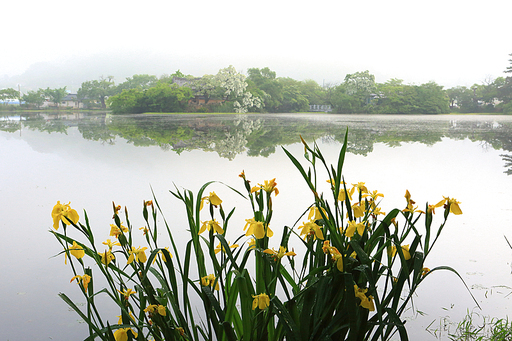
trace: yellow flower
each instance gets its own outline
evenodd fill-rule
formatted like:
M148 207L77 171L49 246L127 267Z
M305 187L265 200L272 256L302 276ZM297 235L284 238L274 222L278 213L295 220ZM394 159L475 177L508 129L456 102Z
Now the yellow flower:
M344 270L343 257L336 247L330 247L329 249L330 255L331 253L332 260L336 265L337 269L341 272L345 271Z
M323 233L320 226L318 225L313 221L310 221L312 222L302 223L304 224L298 228L302 230L301 231L300 236L304 236L304 240L309 239L309 237L313 236L315 240L317 238L321 240L325 240L324 239Z
M101 262L105 265L107 266L109 263L115 259L115 257L111 251L109 250L110 251L106 251L103 253L99 253L99 254L101 257Z
M71 223L75 224L79 221L79 216L76 210L70 208L70 203L66 204L60 204L60 201L57 201L57 204L53 208L51 213L53 220L53 227L58 231L60 220L66 225L70 225Z
M137 338L137 333L132 330L134 329L128 328L118 328L114 333L114 335L115 341L127 341L128 339L128 331L130 331L133 335L134 338Z
M179 328L176 328L180 334L180 336L184 336L185 334L185 332L183 328L181 327L177 327Z
M361 289L356 285L354 285L355 296L361 300L360 305L364 308L368 309L370 311L374 311L375 309L373 301L373 297L371 295L367 297L366 295L365 295L368 289Z
M143 231L143 236L145 236L148 232L148 228L146 227L141 227L138 229Z
M166 316L166 310L165 306L161 305L148 305L148 306L144 311L151 314L155 312L156 311L159 315L164 316Z
M79 276L79 275L73 277L70 281L70 284L74 280L76 279L79 284L81 281L84 288L85 291L87 291L88 286L89 282L90 284L91 278L89 275L85 274L83 276Z
M220 282L216 281L216 277L212 274L211 274L201 278L201 284L204 286L208 286L213 287L214 282L215 284L215 290L219 290L219 283Z
M211 221L207 221L203 222L198 234L200 234L207 230L209 231L213 229L213 231L219 234L223 234L225 232L224 231L216 220L209 220Z
M384 215L385 217L386 213L385 212L381 212L381 208L380 207L377 207L373 208L373 209L371 213L374 217L374 218L379 215Z
M121 233L125 233L128 232L128 228L124 226L121 223L121 228L114 224L109 225L111 226L110 236L114 236L114 237L118 238L118 237Z
M379 192L376 190L374 190L374 191L363 194L362 197L371 197L374 202L378 197L383 197L385 196L381 193L377 193Z
M82 258L85 254L85 252L82 247L78 245L74 240L73 243L71 247L69 249L70 254L74 256L78 259Z
M352 205L352 207L354 218L357 218L364 217L365 213L365 209L364 205L361 205L361 203L356 203Z
M321 210L324 214L326 218L328 218L327 214L324 208L319 208L315 206L311 207L309 212L308 219L311 220L315 221L318 220L323 219L322 215L320 211Z
M163 253L161 249L159 252L161 254L162 258L163 261L166 262L167 262L167 260L164 253ZM173 257L171 253L170 254L169 249L168 247L164 247L166 248L164 249L168 251L171 258Z
M446 201L446 204L449 205L450 209L450 213L452 213L456 215L458 215L462 214L462 212L459 206L460 202L453 198L445 197L444 197Z
M118 324L123 324L122 317L122 315L118 316L117 315L118 319L119 317ZM129 312L129 315L132 320L136 320L135 319L131 312Z
M330 246L330 241L326 240L323 244L322 249L325 254L330 254L332 260L335 264L337 268L340 272L343 272L344 268L343 261L343 255L339 252L337 248L335 247Z
M404 245L400 248L402 248L402 252L405 260L409 260L411 257L409 250L409 245ZM388 254L392 257L396 256L397 250L396 246L392 245L388 250Z
M205 201L215 206L221 205L222 201L216 194L215 192L210 192L209 196L202 197L201 200L200 206L200 210L202 210L204 202Z
M429 271L430 273L430 269L426 267L422 268L422 276L425 276Z
M287 256L295 256L296 254L292 251L286 252L286 248L282 246L280 246L279 251L275 251L274 249L267 249L263 251L264 253L272 255L272 256L276 262L277 261L280 260L282 257Z
M350 202L351 200L352 202L352 196L355 190L355 188L354 186L351 190L347 191L344 190L346 189L340 189L340 191L338 195L338 201L344 201L347 199L347 195Z
M135 258L138 262L140 262L145 263L147 259L145 252L145 251L147 248L148 247L138 248L132 247L132 250L129 251L130 256L129 257L127 261L127 264L131 264Z
M225 250L224 248L221 244L220 241L219 243L215 249L214 251L215 253L216 254L222 250L225 254ZM235 248L239 246L238 244L234 244L229 246L230 248ZM229 245L229 241L228 244Z
M152 200L148 200L150 201L144 201L144 205L150 207L148 206L153 206L153 204Z
M270 194L273 192L274 192L276 196L279 194L279 191L276 186L278 184L275 182L275 178L271 180L266 180L264 181L264 185L259 184L251 189L251 193L253 193L258 191L261 189Z
M252 237L248 243L249 247L249 250L254 249L256 246L256 240L253 238Z
M253 299L254 298L252 306L252 310L255 310L257 306L260 310L262 310L266 308L270 305L270 300L268 295L264 293L257 295L252 295Z
M265 229L265 226L263 222L259 222L257 221L253 218L250 219L246 219L246 224L243 229L245 231L247 228L246 235L246 236L255 235L253 236L257 239L261 239L265 237L265 234L268 238L273 236L273 232L268 225Z
M355 187L353 188L357 188L359 193L368 193L368 189L366 187L364 182L359 182L356 184L351 184Z
M350 238L352 238L356 230L360 237L361 236L363 235L365 228L365 226L363 222L356 223L358 222L354 221L349 221L348 224L348 226L345 231L345 235Z
M118 242L112 242L111 239L108 239L104 242L102 242L103 245L107 245L109 248L109 250L112 250L113 246L120 246L122 245Z
M330 242L329 240L325 240L323 243L322 249L325 254L331 253L330 252L330 247L331 249Z
M134 294L137 292L131 289L126 289L122 291L118 290L117 291L123 295L126 300L128 300L130 295Z

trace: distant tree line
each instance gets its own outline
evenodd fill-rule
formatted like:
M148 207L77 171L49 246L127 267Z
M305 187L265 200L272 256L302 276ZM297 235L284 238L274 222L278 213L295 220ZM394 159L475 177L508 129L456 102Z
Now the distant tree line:
M375 83L375 76L366 71L347 74L343 82L321 86L313 80L298 81L287 77L277 77L276 72L267 68L249 68L246 75L236 71L233 66L222 69L216 74L197 77L182 74L179 70L173 74L160 77L145 74L135 75L116 85L112 77L102 77L97 80L83 82L77 93L78 99L88 108L109 108L115 113L172 112L307 112L311 110L310 105L330 106L332 112L341 113L412 114L439 114L457 111L465 113L494 112L512 113L512 58L505 72L507 76L487 80L482 84L475 84L471 87L459 86L447 89L433 82L417 85L404 83L399 79L391 79L383 83ZM0 101L7 99L17 99L27 106L40 107L46 100L58 104L66 94L66 87L58 89L41 89L23 94L14 89L0 90Z

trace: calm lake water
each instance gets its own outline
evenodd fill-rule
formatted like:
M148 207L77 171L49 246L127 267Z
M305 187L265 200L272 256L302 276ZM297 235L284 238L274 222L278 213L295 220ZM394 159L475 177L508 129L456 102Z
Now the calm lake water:
M294 223L313 200L305 184L282 150L282 145L300 160L303 151L299 135L311 142L315 140L329 160L335 163L347 126L349 130L349 148L344 169L345 180L350 183L364 181L370 190L376 189L385 195L381 205L384 211L405 206L404 192L407 188L421 208L425 202L436 203L446 195L460 200L464 215L451 217L428 261L431 268L437 265L448 265L458 270L482 308L479 314L502 318L510 316L511 270L512 252L504 237L512 241L512 116L372 116L317 114L243 115L119 115L78 113L55 114L41 113L21 116L0 116L0 284L0 340L80 340L87 336L87 327L56 294L64 292L77 301L83 301L76 285L68 283L73 275L61 256L53 257L61 251L60 246L48 231L52 226L51 210L57 201L68 202L82 215L86 209L93 228L100 235L108 235L112 214L112 201L129 208L134 229L144 225L140 211L142 201L151 199L153 189L172 228L178 231L185 229L184 209L168 192L176 186L196 191L207 181L218 180L243 191L243 185L238 175L243 169L253 184L276 177L280 193L274 202L273 229ZM414 309L408 312L408 331L412 340L446 339L450 322L457 323L475 304L462 283L453 274L439 272L429 278L418 292ZM238 207L230 226L238 220L241 230L250 211L248 205L219 183L212 187L229 207ZM117 321L117 311L112 311L111 321Z

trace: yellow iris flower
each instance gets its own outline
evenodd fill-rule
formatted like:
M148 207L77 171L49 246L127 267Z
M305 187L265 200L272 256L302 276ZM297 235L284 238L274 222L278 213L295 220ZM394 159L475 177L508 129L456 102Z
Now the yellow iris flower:
M118 324L123 324L122 317L122 315L116 317L120 318L118 320ZM129 311L129 315L132 320L135 321L135 319L132 313L130 312Z
M330 254L332 260L335 264L337 268L340 272L343 272L344 268L343 261L343 256L338 250L336 247L330 246L330 241L326 240L327 241L324 241L322 249L325 254Z
M444 198L447 204L448 204L450 208L450 213L452 213L456 215L458 215L462 214L462 212L459 206L460 202L453 198L445 197Z
M269 307L270 303L270 300L268 295L264 293L257 295L252 295L253 299L254 298L252 306L252 310L255 310L257 306L260 310L266 309L265 308Z
M365 213L365 209L364 205L361 205L361 203L356 203L352 205L352 209L354 218L359 218L364 217Z
M89 284L91 280L91 276L84 274L83 276L79 276L79 275L73 277L70 281L71 284L75 278L79 284L81 281L84 288L85 291L87 291L88 285Z
M66 204L62 204L58 200L57 203L53 208L51 213L53 221L53 227L58 231L60 220L66 225L70 225L71 223L75 224L79 221L79 216L76 210L70 208L70 203Z
M105 265L107 266L111 261L115 260L115 257L113 253L109 250L110 251L106 251L103 253L99 253L99 254L101 257L101 262Z
M162 260L165 262L167 262L167 260L164 253L163 253L161 249L158 253L160 253L162 257ZM169 249L168 247L164 247L166 248L164 249L168 251L171 258L173 257L171 253L170 254ZM157 259L155 257L155 260L153 262Z
M74 256L78 259L82 258L85 254L85 252L82 247L78 245L74 240L73 243L71 247L69 249L70 254Z
M200 210L202 210L203 206L205 201L215 206L221 205L222 201L216 194L215 192L210 192L209 196L202 197L201 200L200 206Z
M216 277L212 274L211 274L201 278L201 284L204 286L208 286L213 287L214 282L215 284L215 290L219 290L219 283L220 282L216 281Z
M127 341L128 339L128 331L130 331L133 335L134 338L137 338L137 333L132 330L134 329L128 328L118 328L114 333L114 337L115 341Z
M340 191L338 195L338 201L342 201L342 202L346 200L348 195L349 202L350 201L352 201L352 196L355 190L355 188L354 186L351 190L347 191L346 192L344 188L340 189Z
M309 212L308 219L314 221L318 220L323 219L322 214L321 215L320 209L324 214L326 218L328 218L327 214L324 208L319 208L315 206L314 206L312 207L311 207Z
M276 262L285 256L295 256L296 254L292 251L286 252L286 248L282 246L280 246L279 251L277 251L273 249L267 249L263 251L264 253L272 255L272 256Z
M323 233L320 226L318 225L313 221L305 223L303 221L303 225L298 228L302 230L301 231L300 236L304 236L304 240L305 240L309 239L312 235L315 240L317 238L321 240L325 240L324 239Z
M261 239L265 237L265 234L268 238L273 236L273 232L268 225L265 229L265 226L263 222L261 222L257 221L253 218L250 219L246 219L246 224L243 229L244 231L247 230L246 232L246 236L255 235L253 236L257 239Z
M215 249L214 251L216 255L218 253L222 250L225 254L225 250L224 248L221 244L220 241L219 243ZM229 246L231 248L235 248L239 246L238 244L234 244ZM230 244L228 241L228 245Z
M356 223L358 222L354 221L349 221L348 224L348 226L345 231L345 235L350 238L352 238L356 230L360 237L361 236L363 235L365 228L365 226L363 222Z
M128 232L128 228L124 226L121 223L121 228L114 224L109 225L111 226L110 236L114 236L114 237L118 238L121 233L125 233Z
M409 250L409 245L404 245L400 248L402 248L402 252L405 260L409 260L411 257ZM396 256L397 250L396 246L392 245L388 250L388 254L392 257Z
M261 189L270 194L273 192L274 192L276 196L279 194L279 191L276 186L278 184L275 182L275 178L271 180L265 180L263 186L262 184L258 184L258 186L254 186L251 190L251 194L252 193L259 191Z
M198 233L199 234L200 234L207 230L210 231L213 229L213 231L219 234L223 234L225 232L216 220L208 220L210 221L206 221L202 222L202 225Z
M137 292L131 289L126 289L122 291L118 290L117 291L123 295L126 300L128 300L130 295L134 294Z
M370 311L374 311L375 309L373 298L370 294L370 296L366 296L366 291L367 293L368 289L361 289L356 285L354 285L355 296L361 300L360 305L364 308L368 309Z
M368 189L366 187L364 182L359 182L356 184L351 184L355 187L353 188L357 188L359 193L368 193Z
M362 195L363 199L365 197L371 197L374 202L378 197L384 197L384 195L376 190L374 190L374 191L366 193Z
M122 245L118 242L112 242L111 239L108 239L104 242L102 242L103 245L107 245L109 248L109 250L112 250L113 246L120 246Z
M127 261L127 264L131 264L135 259L139 262L145 263L147 259L145 252L145 249L146 251L147 247L138 248L132 247L132 250L129 251L130 256L129 257Z
M148 305L148 306L144 311L151 314L155 312L162 316L166 316L166 310L165 306L161 305L156 305L152 304L154 305Z

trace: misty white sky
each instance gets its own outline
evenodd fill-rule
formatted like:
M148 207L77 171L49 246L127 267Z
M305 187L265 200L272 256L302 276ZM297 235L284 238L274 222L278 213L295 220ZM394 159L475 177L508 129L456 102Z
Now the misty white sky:
M85 65L104 62L108 65L126 65L132 74L147 73L159 75L177 70L197 76L216 73L218 69L232 65L243 72L252 67L270 67L278 76L299 79L313 79L319 82L341 82L347 73L369 70L380 83L394 77L418 84L432 80L447 87L484 82L485 78L502 76L512 52L512 0L469 1L451 0L366 0L267 1L193 0L148 0L135 2L112 0L67 1L57 0L40 1L18 0L3 3L0 31L4 33L0 50L0 75L15 76L23 73L35 63L46 62L67 64L81 61L77 69Z

